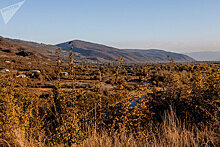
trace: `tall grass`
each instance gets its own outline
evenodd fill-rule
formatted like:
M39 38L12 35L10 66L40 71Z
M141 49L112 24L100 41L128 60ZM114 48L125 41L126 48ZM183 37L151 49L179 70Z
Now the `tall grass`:
M207 147L212 146L216 146L220 145L218 139L219 135L213 132L213 131L206 128L202 130L200 130L195 126L187 126L187 122L180 122L180 120L176 117L175 113L172 108L173 107L170 107L170 111L165 114L164 116L163 123L159 126L157 132L155 133L149 131L145 136L140 136L140 138L135 138L135 137L131 135L127 135L126 132L120 132L122 133L114 132L108 133L107 131L97 132L95 130L91 130L88 139L87 139L79 146L88 147L101 147L105 146L118 147L143 147L147 146L152 147L152 146L157 147L198 147L203 146Z
M200 147L219 146L219 136L213 131L205 127L202 131L195 126L190 126L185 122L181 122L176 116L174 111L171 106L169 112L166 112L163 118L163 122L159 125L157 131L153 132L149 131L145 136L140 136L140 138L135 138L132 134L128 135L125 130L117 131L112 130L104 131L106 130L99 131L92 129L87 128L88 132L87 138L79 145L73 145L76 147L135 147L192 147ZM42 147L46 147L45 143L43 143L43 139L40 143L30 138L25 137L24 132L17 130L14 134L11 140L7 141L2 139L0 141L0 146L9 146L28 147L32 147L37 146ZM61 143L58 147L64 146Z

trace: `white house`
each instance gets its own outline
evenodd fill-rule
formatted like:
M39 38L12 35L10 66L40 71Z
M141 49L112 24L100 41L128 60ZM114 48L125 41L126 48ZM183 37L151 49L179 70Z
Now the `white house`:
M26 78L26 75L21 74L16 77L17 78Z
M64 76L68 76L68 72L61 72L61 75Z
M32 73L42 73L38 70L32 70Z
M12 63L9 61L5 61L5 63Z
M1 72L10 72L10 70L8 69L1 69Z

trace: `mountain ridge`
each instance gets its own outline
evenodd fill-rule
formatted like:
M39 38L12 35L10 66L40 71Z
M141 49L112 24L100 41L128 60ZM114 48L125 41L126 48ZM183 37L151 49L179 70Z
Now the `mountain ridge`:
M127 62L134 63L156 62L169 62L169 59L167 58L168 54L170 57L174 58L175 61L180 62L191 62L195 61L195 60L185 55L181 54L173 53L174 52L169 52L162 50L156 50L158 53L163 54L165 54L162 59L160 54L160 56L156 56L156 54L155 53L147 54L142 54L143 50L145 52L154 51L151 49L146 50L136 49L120 49L100 44L93 43L85 41L79 40L73 40L72 43L73 41L74 50L77 52L81 53L85 56L89 56L96 57L104 58L110 60L114 60L121 56L123 56ZM71 45L67 42L66 42L55 45L60 47L64 50L69 50L71 49ZM102 51L104 50L105 52Z
M167 59L168 56L172 58L176 61L180 62L184 62L186 60L192 60L192 58L186 55L178 53L167 51L159 49L146 49L148 50L142 49L127 49L125 50L133 53L137 53L137 52L141 54L152 56L156 57L158 59L156 60L168 61L168 57Z
M123 56L127 63L148 63L169 62L167 55L173 58L177 62L194 62L195 60L189 57L184 55L171 52L167 52L163 50L135 50L121 49L91 42L79 40L73 40L74 50L77 54L75 58L77 61L84 62L89 62L108 63L112 62L117 61L120 56ZM6 38L0 37L1 41L0 42L0 55L16 56L25 57L35 58L39 58L47 60L55 60L57 56L56 53L58 47L62 48L61 53L63 59L67 61L69 56L69 52L71 48L69 41L55 45L44 44L16 39ZM9 53L4 52L7 50Z

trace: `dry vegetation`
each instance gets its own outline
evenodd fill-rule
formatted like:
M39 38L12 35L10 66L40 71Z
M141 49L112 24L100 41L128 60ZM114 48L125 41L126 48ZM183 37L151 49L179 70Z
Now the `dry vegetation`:
M117 63L102 65L74 63L74 56L73 51L70 55L70 59L69 63L62 63L58 49L58 55L56 65L52 63L42 63L39 61L15 60L8 62L4 62L9 59L1 59L1 68L11 69L9 73L0 73L0 142L1 146L19 146L23 147L30 146L91 146L95 147L100 146L196 146L219 146L219 105L220 83L220 63L175 64L173 60L168 64L146 65L127 65L121 56ZM25 74L27 78L15 78L20 74ZM35 69L41 70L41 73L31 73Z

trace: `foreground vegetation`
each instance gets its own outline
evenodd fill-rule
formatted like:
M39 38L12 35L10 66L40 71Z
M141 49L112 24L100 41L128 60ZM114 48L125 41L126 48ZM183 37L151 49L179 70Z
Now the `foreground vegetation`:
M173 60L168 64L146 65L129 65L125 64L122 56L117 63L104 65L86 64L77 64L73 62L73 54L70 54L70 64L62 63L58 52L57 65L50 64L32 63L13 61L9 63L4 63L1 68L6 68L10 69L10 73L0 73L0 112L1 118L0 125L0 143L4 146L110 146L219 146L219 115L220 73L220 63L175 64ZM27 78L15 78L21 73L27 75ZM38 69L42 73L30 73L34 69ZM64 71L69 73L64 75Z

